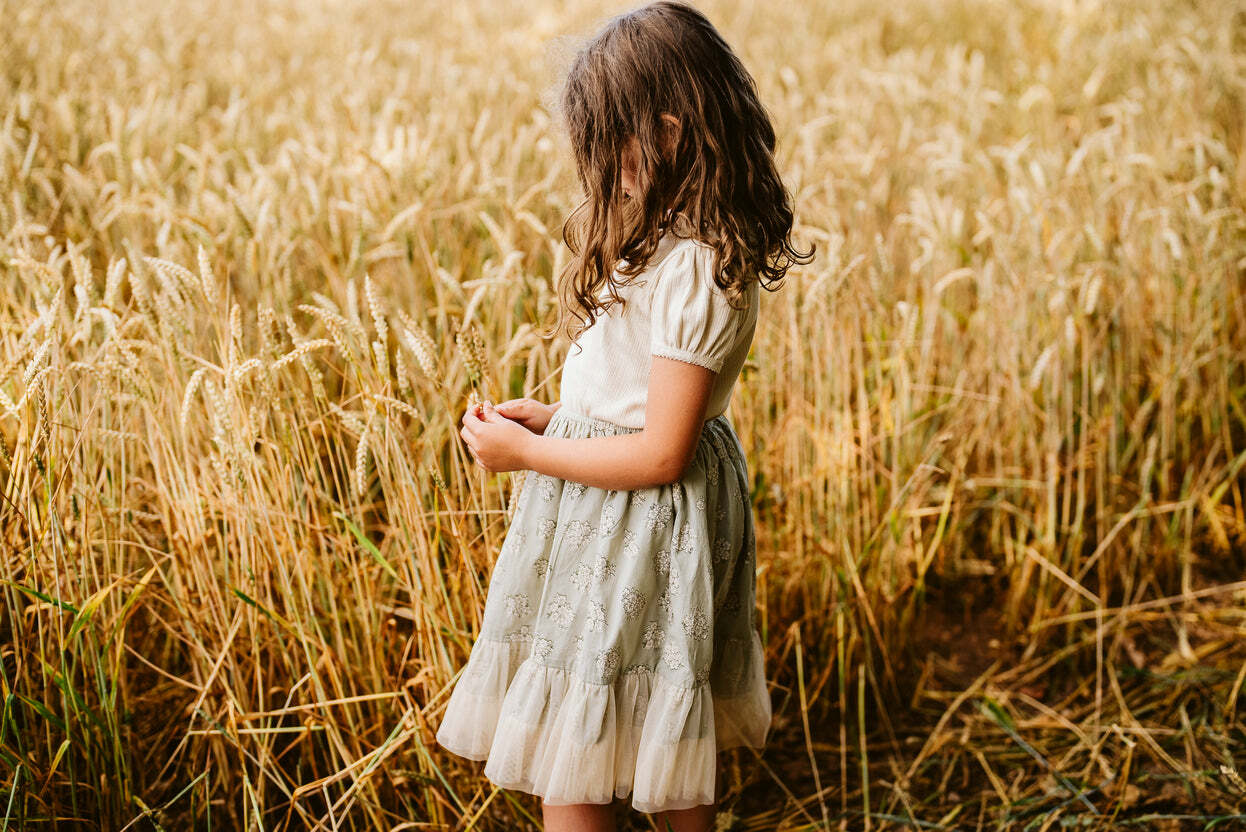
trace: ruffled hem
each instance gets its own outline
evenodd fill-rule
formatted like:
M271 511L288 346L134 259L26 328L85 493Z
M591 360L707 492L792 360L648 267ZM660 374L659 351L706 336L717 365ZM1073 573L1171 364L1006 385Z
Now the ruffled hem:
M631 806L646 814L715 802L716 752L739 746L763 748L772 712L761 664L761 640L754 631L746 673L736 675L738 695L714 695L710 681L690 687L677 686L643 664L625 669L609 684L587 681L568 668L545 665L530 655L530 641L479 638L452 693L436 735L437 743L458 755L487 762L483 773L495 785L539 795L550 805L609 802L632 794Z

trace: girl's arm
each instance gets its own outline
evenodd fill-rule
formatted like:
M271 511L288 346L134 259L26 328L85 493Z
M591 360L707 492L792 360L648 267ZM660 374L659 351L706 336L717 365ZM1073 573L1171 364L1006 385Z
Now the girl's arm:
M631 490L678 481L691 459L702 429L715 372L699 365L654 355L650 372L644 429L612 436L581 438L551 437L533 433L506 419L487 405L482 420L469 409L464 416L462 434L479 462L491 472L522 468L608 490Z
M522 453L527 469L605 489L630 490L678 481L682 476L700 435L715 373L699 365L654 355L650 372L644 428L638 432L601 437L579 438L533 436Z

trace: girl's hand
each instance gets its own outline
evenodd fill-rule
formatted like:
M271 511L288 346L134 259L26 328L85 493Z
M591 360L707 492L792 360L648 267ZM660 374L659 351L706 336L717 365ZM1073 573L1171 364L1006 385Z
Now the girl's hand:
M467 444L476 462L489 472L503 472L527 468L525 461L525 449L532 434L524 426L501 415L491 403L486 402L481 405L469 407L463 416L460 434Z
M543 434L555 410L557 410L558 405L547 405L530 398L516 398L499 403L495 406L496 412L507 418L517 422L530 431L537 434Z

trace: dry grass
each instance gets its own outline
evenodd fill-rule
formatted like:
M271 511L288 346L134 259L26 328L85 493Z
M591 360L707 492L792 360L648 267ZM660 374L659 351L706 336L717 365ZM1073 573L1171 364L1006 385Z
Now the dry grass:
M578 197L563 141L540 106L549 38L586 31L614 5L350 3L0 3L0 544L0 829L538 828L536 799L493 788L431 739L450 681L470 650L515 477L485 475L464 452L455 428L469 394L555 398L564 345L535 335L555 314L549 278L565 255L556 232ZM1246 13L1232 2L857 2L785 8L717 1L706 7L755 73L780 132L782 169L797 198L800 240L817 242L821 256L763 302L762 323L731 412L750 455L759 528L759 600L777 717L765 755L728 754L721 828L1195 828L1244 820L1246 745L1238 699L1246 674Z

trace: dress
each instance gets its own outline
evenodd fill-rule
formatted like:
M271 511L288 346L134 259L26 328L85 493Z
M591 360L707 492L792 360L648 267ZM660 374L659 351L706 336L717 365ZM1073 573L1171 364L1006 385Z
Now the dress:
M715 802L716 751L739 746L764 747L772 714L755 611L755 535L745 452L724 409L756 326L758 298L754 282L743 310L732 309L712 281L713 249L674 232L666 237L638 282L623 288L629 300L623 312L602 316L576 341L585 349L562 366L562 402L544 435L579 439L641 430L649 355L666 355L721 370L693 457L679 482L628 491L603 489L528 471L489 582L481 630L447 704L435 738L444 748L470 759L487 760L483 774L496 785L540 795L548 804L603 803L631 795L631 806L646 813Z

